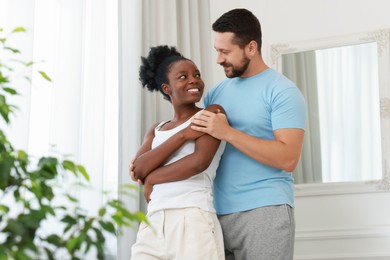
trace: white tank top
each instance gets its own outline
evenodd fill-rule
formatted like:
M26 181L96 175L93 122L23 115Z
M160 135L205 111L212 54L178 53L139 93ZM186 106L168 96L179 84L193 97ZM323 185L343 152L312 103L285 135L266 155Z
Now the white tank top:
M151 195L151 200L148 205L148 213L154 212L158 210L176 208L197 207L206 211L215 212L213 201L213 182L219 162L225 146L225 142L222 141L209 167L203 172L184 180L154 185ZM188 126L191 122L192 117L190 119L173 129L162 131L161 132L160 127L167 122L160 123L155 129L155 137L152 144L152 149L156 147L173 135ZM170 157L165 165L172 163L194 152L195 144L194 140L187 142Z

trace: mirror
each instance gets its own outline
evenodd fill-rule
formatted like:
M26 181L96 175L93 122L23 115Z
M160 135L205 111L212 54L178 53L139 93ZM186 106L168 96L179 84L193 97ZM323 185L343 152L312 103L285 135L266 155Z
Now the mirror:
M277 44L271 46L272 64L282 73L296 83L305 97L308 109L307 126L301 159L293 175L295 180L297 191L307 191L309 187L324 192L331 188L333 194L339 187L343 192L353 191L359 185L370 191L379 190L390 190L389 169L387 163L389 159L389 144L390 134L389 121L390 117L389 80L390 59L389 50L389 30L380 30L373 32L356 35L318 40L309 42L288 44Z
M379 180L382 176L379 101L377 42L367 43L286 54L282 54L282 73L297 84L304 96L307 103L308 112L307 125L307 132L300 162L294 174L295 184L310 183L357 181Z

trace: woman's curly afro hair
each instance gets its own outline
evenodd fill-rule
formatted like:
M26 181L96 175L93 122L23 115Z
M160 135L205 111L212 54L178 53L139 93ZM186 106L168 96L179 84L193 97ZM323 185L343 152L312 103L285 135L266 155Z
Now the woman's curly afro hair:
M143 87L145 87L151 92L155 91L159 91L163 94L164 98L170 101L170 96L163 92L162 88L162 84L168 82L168 78L167 76L170 66L175 62L182 60L187 60L182 54L177 51L175 47L169 47L166 45L161 45L151 48L147 57L141 57L141 65L139 71L139 78Z

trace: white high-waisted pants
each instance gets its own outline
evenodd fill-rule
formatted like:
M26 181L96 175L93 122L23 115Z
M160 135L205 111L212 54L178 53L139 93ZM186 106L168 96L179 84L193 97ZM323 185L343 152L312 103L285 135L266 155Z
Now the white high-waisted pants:
M161 210L147 215L149 221L151 225L149 226L141 222L137 236L137 240L132 249L132 256L131 260L155 260L159 259L170 260L221 260L225 259L222 233L218 219L214 213L206 212L198 208L186 208L182 209L175 209Z

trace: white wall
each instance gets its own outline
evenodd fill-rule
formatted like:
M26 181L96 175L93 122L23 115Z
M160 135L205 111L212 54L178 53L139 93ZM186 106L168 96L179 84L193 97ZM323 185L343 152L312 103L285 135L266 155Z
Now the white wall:
M363 260L390 259L390 192L375 191L368 193L361 193L357 190L349 194L305 196L296 197L296 234L295 259L356 259ZM372 31L385 28L390 28L390 1L384 0L337 0L274 0L270 1L262 0L211 0L210 4L211 12L210 16L213 23L221 14L233 8L242 7L251 10L259 19L262 25L263 35L263 56L270 65L270 46L274 44L305 41ZM219 66L215 65L213 69L213 78L215 83L224 78L223 72ZM215 52L212 60L215 64Z

